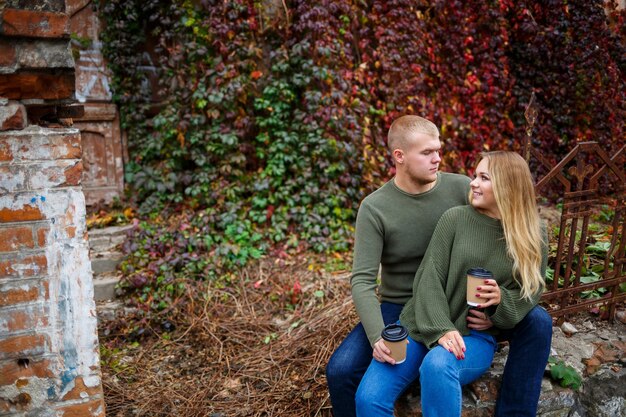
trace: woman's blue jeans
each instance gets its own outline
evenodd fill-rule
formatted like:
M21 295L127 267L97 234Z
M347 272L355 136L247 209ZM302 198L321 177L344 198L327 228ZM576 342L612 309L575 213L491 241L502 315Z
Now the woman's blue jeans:
M355 402L355 394L360 382L372 359L373 351L362 324L360 322L348 335L332 355L326 369L326 375L334 417L356 417ZM397 322L403 306L398 304L383 302L380 307L385 325Z
M534 417L536 414L543 375L550 351L552 335L552 317L541 307L537 306L531 310L523 320L513 329L502 332L500 339L510 341L509 352L504 371L501 388L497 400L495 417ZM326 375L334 417L356 417L355 398L357 388L372 359L372 350L362 325L358 324L344 340L331 357L326 369ZM403 306L389 303L381 303L381 310L385 324L397 322Z
M393 365L372 360L358 388L356 395L356 409L358 417L394 416L394 405L397 398L411 383L419 377L421 389L422 412L425 417L452 417L461 415L462 399L462 385L468 384L481 376L491 365L496 348L496 342L494 337L483 332L471 331L469 335L463 337L466 346L465 359L457 359L455 355L439 345L429 351L424 345L409 338L406 360L400 364Z

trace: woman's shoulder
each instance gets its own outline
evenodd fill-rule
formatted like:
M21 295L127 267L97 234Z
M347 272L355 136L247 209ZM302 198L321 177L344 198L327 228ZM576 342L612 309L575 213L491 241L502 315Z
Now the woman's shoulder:
M444 217L452 219L455 218L466 217L472 215L473 209L470 205L463 205L461 206L457 206L450 208L443 213L442 218Z

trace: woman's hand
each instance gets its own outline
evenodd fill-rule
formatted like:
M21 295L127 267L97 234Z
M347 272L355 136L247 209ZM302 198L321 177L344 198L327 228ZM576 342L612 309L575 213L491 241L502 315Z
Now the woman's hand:
M499 287L496 281L492 279L486 279L483 284L477 287L478 295L479 297L488 300L482 303L476 307L483 308L491 306L500 304L501 300L501 292Z
M451 353L455 355L457 359L465 359L465 351L466 349L463 338L459 332L455 330L448 332L438 340L438 344Z
M373 350L373 357L376 361L384 363L387 362L395 366L396 362L390 355L391 351L384 343L383 339L379 339L374 345Z
M468 314L467 318L468 324L468 328L479 331L487 330L493 326L493 324L485 312L483 311L472 308L470 308Z

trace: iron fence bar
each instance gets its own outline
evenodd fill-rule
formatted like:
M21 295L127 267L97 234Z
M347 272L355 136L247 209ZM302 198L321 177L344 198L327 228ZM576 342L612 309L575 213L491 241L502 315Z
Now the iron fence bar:
M538 194L540 189L554 179L563 185L563 208L561 213L556 255L554 261L554 279L541 300L556 307L548 312L556 317L587 309L595 305L608 305L610 318L613 319L617 303L626 299L626 293L619 293L619 284L626 282L626 240L623 235L626 230L626 208L624 204L626 192L626 170L622 167L626 161L626 145L622 146L611 158L595 141L580 142L559 162L554 166L540 153L531 147L530 134L524 144L524 155L529 161L531 154L548 173L536 182L535 188ZM600 177L612 174L617 180L611 182L615 186L617 207L613 218L610 245L603 263L603 271L599 281L581 285L581 277L591 233L589 229L591 217L594 213L594 208L600 205L603 201L598 197ZM608 294L601 298L587 300L581 299L581 292L605 288ZM569 174L577 179L573 182L563 174L566 169ZM576 165L566 168L573 160Z
M596 299L585 302L572 305L556 310L548 310L549 314L553 317L558 317L589 309L590 307L597 306L609 305L611 303L615 304L621 301L626 300L626 293L623 293L609 300ZM612 319L612 316L609 317Z
M621 275L614 278L607 279L581 285L577 287L563 288L553 291L549 291L544 293L541 298L544 301L549 301L564 295L568 295L577 294L584 291L593 290L599 288L609 287L613 285L619 284L625 280L626 280L626 275Z

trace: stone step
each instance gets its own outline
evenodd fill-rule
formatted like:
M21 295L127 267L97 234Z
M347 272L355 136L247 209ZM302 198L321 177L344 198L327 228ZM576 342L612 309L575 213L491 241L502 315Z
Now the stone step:
M124 258L124 256L121 252L115 251L108 251L106 252L96 252L98 253L91 252L90 256L91 260L92 270L94 276L103 275L103 274L112 273L116 271L118 266Z
M93 280L94 290L94 299L97 301L114 300L117 296L116 287L122 277L118 274L114 273L108 273L106 274L94 276Z
M108 300L104 301L100 301L96 302L96 306L97 318L99 324L119 318L132 315L136 313L136 308L129 307L125 306L123 302L119 300Z
M132 229L133 225L124 225L122 226L113 226L100 229L90 229L88 233L90 248L94 252L104 252L112 250L122 243L123 243L127 236L128 231Z

